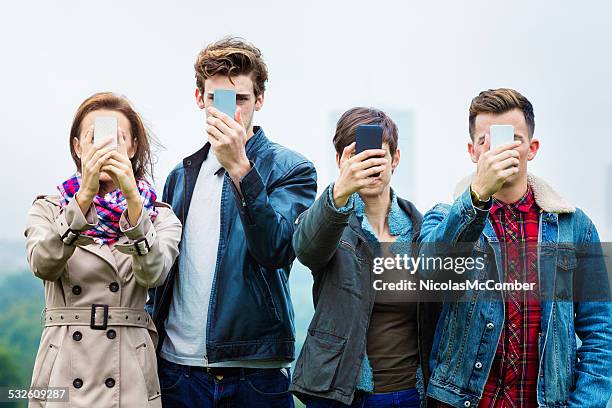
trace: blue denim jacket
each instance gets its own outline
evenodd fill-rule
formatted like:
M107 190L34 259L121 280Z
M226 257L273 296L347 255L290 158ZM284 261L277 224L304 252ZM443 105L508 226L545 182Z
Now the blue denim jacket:
M571 206L541 179L529 174L528 180L541 211L539 226L539 272L541 301L541 333L538 344L540 360L537 394L539 407L605 407L612 393L612 303L601 301L571 301L578 290L574 282L576 272L590 274L584 280L601 283L601 287L609 290L608 276L601 256L581 257L577 250L578 245L593 243L592 247L601 249L597 232L592 222L582 211ZM478 291L467 290L458 300L445 303L437 327L430 360L431 376L427 391L428 396L458 407L476 407L489 374L503 326L505 314L503 296L499 291L485 299ZM472 257L480 256L492 250L495 256L489 257L479 275L503 281L497 265L502 265L498 239L488 218L490 212L473 207L467 182L452 205L439 204L425 215L419 239L421 254L428 256L442 256L441 249L431 243L454 244L460 242L473 242ZM422 271L426 278L434 277L435 271ZM576 335L582 340L581 346L577 348Z

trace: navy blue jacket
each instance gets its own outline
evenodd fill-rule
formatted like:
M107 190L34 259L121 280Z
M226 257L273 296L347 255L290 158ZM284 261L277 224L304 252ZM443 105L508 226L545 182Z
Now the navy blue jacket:
M295 258L292 241L296 217L313 203L316 195L316 172L312 163L302 156L267 139L262 129L255 127L255 134L246 143L246 154L252 165L251 171L240 180L241 196L229 176L225 173L221 201L221 230L210 304L201 306L208 307L208 323L206 331L208 361L212 363L233 360L281 359L291 361L294 357L295 340L294 317L288 282L290 269ZM210 147L208 143L202 149L185 159L169 174L164 188L163 201L171 204L175 213L184 224L190 210L190 203L201 165L207 157ZM166 336L164 325L172 298L175 277L180 273L178 258L163 286L150 289L147 309L153 318L159 333L158 351Z

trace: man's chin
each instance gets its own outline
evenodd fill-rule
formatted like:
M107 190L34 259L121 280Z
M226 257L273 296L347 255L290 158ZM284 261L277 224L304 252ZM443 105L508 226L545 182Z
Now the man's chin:
M359 192L360 196L365 197L377 197L384 193L385 188L384 184L380 183L380 185L376 185L372 187L366 188L361 189Z

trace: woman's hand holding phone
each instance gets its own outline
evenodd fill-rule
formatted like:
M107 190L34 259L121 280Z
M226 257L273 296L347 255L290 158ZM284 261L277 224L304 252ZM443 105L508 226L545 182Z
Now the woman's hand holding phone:
M345 147L340 162L340 174L334 185L332 193L334 201L334 205L338 208L345 206L353 193L357 192L375 182L376 182L376 175L384 171L388 161L385 157L386 153L385 149L370 149L366 150L354 156L356 144L355 142Z
M80 141L81 149L81 185L75 197L83 214L87 214L90 206L100 187L99 177L101 169L104 164L111 156L115 149L110 146L111 139L106 139L96 143L93 142L94 132L94 127L90 126L81 137Z
M128 203L128 217L131 225L136 225L140 217L142 210L142 199L139 192L133 171L132 164L128 155L126 141L126 134L120 127L118 130L118 138L117 150L112 150L109 156L100 169L110 175L116 187L121 190Z

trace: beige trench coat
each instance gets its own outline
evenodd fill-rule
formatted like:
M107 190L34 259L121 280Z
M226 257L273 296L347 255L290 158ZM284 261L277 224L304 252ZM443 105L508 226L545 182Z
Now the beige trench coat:
M157 334L154 324L144 309L148 288L162 284L178 254L178 247L181 235L181 224L167 204L157 202L158 215L153 223L144 210L138 224L131 228L124 213L119 221L125 235L113 246L96 244L88 236L78 234L97 224L98 220L93 204L85 216L74 199L62 210L57 196L37 197L28 214L25 233L29 265L33 273L44 281L46 307L41 317L44 327L34 367L31 387L66 387L69 392L69 401L55 402L42 399L30 399L30 407L50 406L77 407L161 407L160 387L157 372L155 349Z

